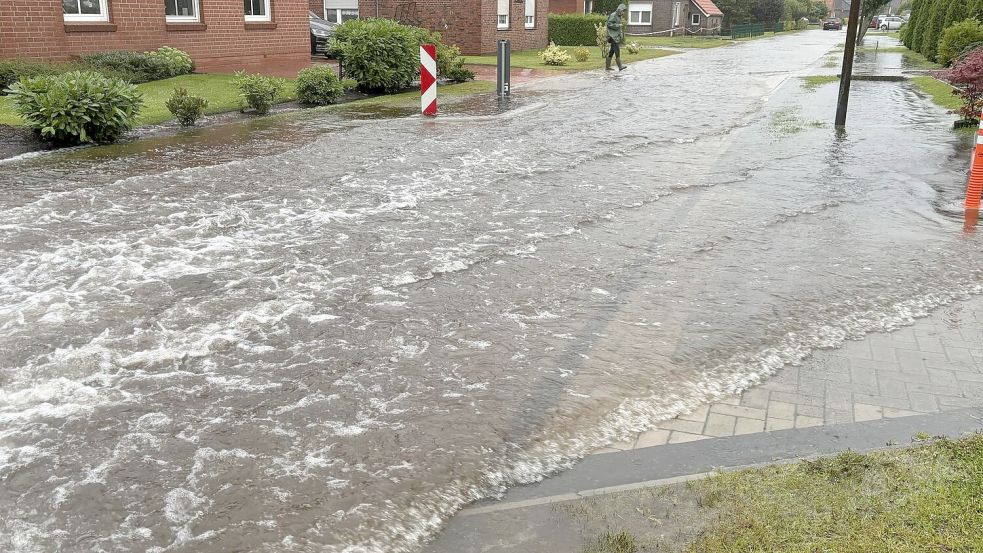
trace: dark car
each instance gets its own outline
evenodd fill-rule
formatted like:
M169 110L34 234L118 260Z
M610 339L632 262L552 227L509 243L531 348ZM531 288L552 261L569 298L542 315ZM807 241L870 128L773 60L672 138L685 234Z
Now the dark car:
M336 24L327 21L319 17L313 12L309 12L310 39L311 43L311 54L314 55L320 54L327 55L327 47L330 40L334 35L334 28Z
M831 18L824 21L823 26L823 30L841 30L842 24L840 20L835 18Z

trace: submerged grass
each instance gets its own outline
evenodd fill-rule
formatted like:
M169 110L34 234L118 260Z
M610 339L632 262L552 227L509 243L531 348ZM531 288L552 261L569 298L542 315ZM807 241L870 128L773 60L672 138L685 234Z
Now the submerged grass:
M806 90L813 91L824 85L835 82L839 82L839 77L835 75L823 75L819 76L811 76L801 77L802 83L802 87Z
M917 76L910 79L920 91L929 96L934 103L946 109L953 110L957 110L963 106L963 100L955 95L955 90L951 85L929 76Z
M525 50L513 52L511 56L511 66L515 68L522 68L566 72L585 71L603 68L603 60L600 56L600 50L596 47L589 48L591 56L586 62L580 62L573 58L573 50L579 47L569 46L560 46L571 55L571 59L565 66L550 66L545 64L539 56L540 49ZM622 48L622 60L628 64L635 62L667 56L677 53L669 50L661 50L653 48L642 48L638 54L629 54L625 48ZM480 65L497 65L497 56L467 56L465 61L469 64Z
M983 434L955 441L945 439L908 449L864 454L848 452L835 457L724 474L691 484L690 489L699 496L701 505L720 509L718 517L690 547L690 551L704 553L759 551L807 552L820 551L862 552L983 551L983 501Z

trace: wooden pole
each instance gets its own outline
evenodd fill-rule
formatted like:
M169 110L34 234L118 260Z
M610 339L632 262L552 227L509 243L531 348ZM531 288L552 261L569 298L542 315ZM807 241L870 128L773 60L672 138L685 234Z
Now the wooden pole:
M850 9L845 48L841 72L840 88L835 123L835 127L844 127L846 123L853 66L855 55L859 24L861 0L852 0Z

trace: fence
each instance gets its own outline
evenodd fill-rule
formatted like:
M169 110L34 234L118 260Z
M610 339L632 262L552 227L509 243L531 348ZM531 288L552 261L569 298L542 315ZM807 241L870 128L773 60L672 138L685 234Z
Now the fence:
M766 27L765 24L751 24L747 25L735 25L731 26L730 33L733 39L744 38L750 38L764 35Z

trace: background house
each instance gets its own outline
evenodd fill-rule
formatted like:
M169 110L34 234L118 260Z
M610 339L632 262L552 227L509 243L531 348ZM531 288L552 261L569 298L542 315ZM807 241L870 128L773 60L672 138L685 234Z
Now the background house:
M310 11L330 22L339 23L352 19L360 18L359 0L309 0L310 4Z
M592 0L550 0L549 13L556 14L563 14L576 13L583 14L590 13L592 6Z
M256 70L275 67L280 74L294 72L310 64L308 0L6 0L0 3L0 58L28 58L65 61L83 54L111 50L145 51L165 45L175 47L188 52L202 71L229 71L242 68Z
M723 20L723 12L710 0L641 0L628 3L629 11L628 33L660 33L659 36L703 34L718 34ZM672 29L672 33L666 32Z
M362 17L377 17L388 18L440 32L446 42L459 46L464 54L494 53L498 39L509 39L514 50L546 47L550 0L359 0L359 12Z

